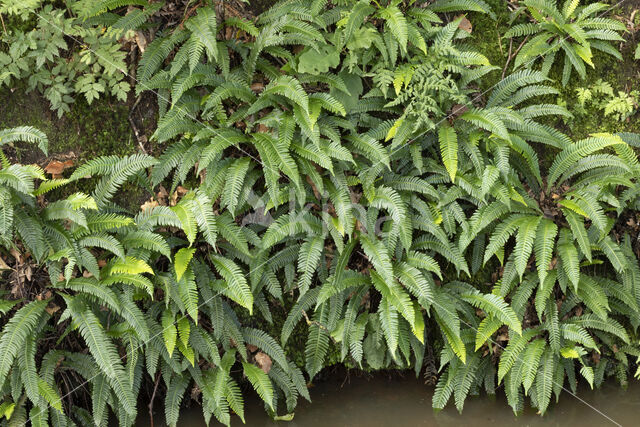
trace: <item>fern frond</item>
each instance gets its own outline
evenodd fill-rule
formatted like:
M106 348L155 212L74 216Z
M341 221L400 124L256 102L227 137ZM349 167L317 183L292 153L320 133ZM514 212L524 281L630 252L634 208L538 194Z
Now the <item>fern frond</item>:
M519 335L522 333L522 327L516 314L510 306L506 303L502 297L492 294L482 294L478 292L478 293L461 294L461 298L471 304L475 307L479 308L498 319L508 326Z
M219 274L223 277L227 286L224 290L225 294L242 306L248 309L250 314L253 312L253 295L242 272L235 262L218 255L210 255L211 260Z

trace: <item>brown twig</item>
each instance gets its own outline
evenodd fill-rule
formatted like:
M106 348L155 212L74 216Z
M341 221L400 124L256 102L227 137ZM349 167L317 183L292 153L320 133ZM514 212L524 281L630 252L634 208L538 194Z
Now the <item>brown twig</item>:
M506 71L511 59L513 42L513 38L510 38L509 49L507 57L507 60L503 69L501 78L504 79Z
M502 75L502 79L506 78L505 77L506 71L510 63L511 59L512 59L517 56L517 55L523 46L527 41L529 37L527 35L513 54L511 54L512 47L512 43L513 39L511 38L510 40L509 55L505 65L503 69Z
M137 97L137 98L134 104L131 108L128 117L129 122L132 129L137 142L141 150L145 154L147 154L146 148L145 150L144 145L143 136L142 138L133 118L133 115L137 106L141 102L141 95Z
M326 331L330 333L329 329L321 323L314 320L310 320L305 310L302 311L302 312L308 325L315 325Z
M153 407L154 401L159 384L160 380L160 374L159 372L156 378L154 388L148 407L150 419L150 427L154 427L153 414Z
M4 21L1 13L0 16L0 22L2 23L3 31L6 35L7 32Z

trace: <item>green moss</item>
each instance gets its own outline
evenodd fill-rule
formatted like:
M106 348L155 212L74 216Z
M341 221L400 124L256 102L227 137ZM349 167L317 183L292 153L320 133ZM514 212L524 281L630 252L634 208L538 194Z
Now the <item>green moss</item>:
M103 155L127 155L136 152L136 146L129 126L127 105L106 97L88 105L84 98L78 97L71 111L59 119L55 113L50 110L48 102L35 92L26 93L21 87L12 91L5 88L0 93L0 103L3 107L0 117L0 129L26 125L33 126L43 131L49 137L49 158L72 157L77 163ZM16 153L20 161L26 163L41 163L47 160L42 153L30 146L18 145Z
M620 61L610 56L596 51L594 57L595 69L588 70L587 78L583 80L576 77L572 79L566 87L556 86L560 91L560 97L567 102L569 110L575 113L571 106L577 104L576 89L583 87L587 88L593 85L597 80L601 79L611 85L615 93L632 89L637 89L637 85L631 85L639 80L640 74L634 60L632 51L628 47L622 50L624 61ZM571 135L574 139L582 139L595 132L607 132L612 133L637 131L638 114L631 116L628 120L620 121L611 116L605 116L603 112L592 107L587 114L578 114L564 126L564 131Z
M467 43L470 47L486 56L491 64L499 68L483 78L481 90L484 91L498 83L501 79L502 70L508 57L509 47L509 40L502 39L502 36L508 27L510 18L510 13L506 8L503 0L489 0L487 1L496 15L495 19L483 13L467 13L466 15L472 24L472 33L467 39Z

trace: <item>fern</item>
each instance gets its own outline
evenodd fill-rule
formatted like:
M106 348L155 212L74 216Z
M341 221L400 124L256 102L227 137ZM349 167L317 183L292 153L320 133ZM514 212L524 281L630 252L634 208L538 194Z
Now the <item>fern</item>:
M522 334L522 327L516 315L503 299L496 295L489 294L485 295L477 293L479 294L466 294L462 295L462 298L478 308L480 308L489 314L500 320L518 334Z
M4 379L11 369L12 363L20 348L24 343L28 336L35 327L40 318L44 314L44 309L47 303L46 301L33 301L16 312L3 329L0 339L0 349L2 349L0 360L0 373Z
M593 67L591 47L600 47L604 52L617 57L620 53L608 43L604 43L599 40L623 40L619 33L625 30L624 25L613 19L599 17L591 18L600 9L601 3L592 4L596 7L577 8L575 2L565 2L562 13L556 3L537 0L529 0L523 3L536 23L521 24L515 25L506 33L504 37L513 37L532 36L529 40L524 42L516 57L514 64L515 69L523 65L528 68L536 61L538 56L544 57L542 69L544 74L548 73L560 49L564 52L564 68L562 80L563 86L568 82L573 68L583 80L586 75L585 64ZM590 28L605 28L609 31L605 37L597 32L589 31Z
M227 285L225 292L228 296L239 304L248 309L251 315L253 308L253 295L250 290L245 278L237 264L230 260L216 255L212 255L211 260L219 273L224 279Z
M22 141L30 143L36 143L42 152L43 151L46 155L48 151L48 138L42 131L30 126L24 126L13 128L0 130L0 146L18 141Z
M575 143L547 119L558 115L571 124L571 112L547 99L561 93L549 78L554 60L564 57L563 78L585 73L596 48L612 54L622 26L594 14L604 11L600 5L580 7L574 2L526 1L512 28L505 36L524 41L514 60L516 70L478 98L477 91L496 69L484 53L463 42L465 21L460 17L450 20L444 13L468 10L495 15L481 0L440 0L419 8L409 2L288 0L277 3L254 20L215 16L219 9L208 2L190 4L179 23L164 19L168 9L161 2L111 1L70 3L76 18L67 24L87 37L98 24L108 38L137 41L128 60L138 59L136 92L158 90L158 124L153 137L157 159L151 155L103 156L80 164L68 178L47 180L39 166L14 164L14 142L46 144L46 136L30 127L0 132L0 249L2 273L0 378L7 378L1 399L14 420L105 425L110 410L125 425L133 423L139 394L150 386L163 398L167 425L177 425L182 401L198 395L205 419L230 424L232 411L244 420L244 391L250 383L271 415L293 412L300 396L310 399L307 385L327 364L344 363L366 369L422 369L425 358L441 366L432 406L442 410L451 399L460 411L467 397L503 384L509 406L521 412L527 399L543 414L568 378L574 388L577 366L583 379L595 386L610 375L625 380L639 351L633 339L640 293L632 221L638 197L638 166L633 137L598 133ZM71 409L62 399L61 375L88 382L69 394L78 407ZM139 190L151 197L139 212L116 205ZM61 56L73 63L75 44ZM601 361L591 369L587 360L598 353ZM554 154L548 162L537 143ZM142 36L155 38L144 50ZM613 94L613 88L602 85L596 90Z
M243 363L243 371L262 400L272 409L273 409L274 392L272 383L266 374L261 369L254 365L246 363Z
M129 415L134 415L136 411L136 407L131 385L124 369L117 354L115 346L107 336L97 317L88 308L84 307L82 302L74 298L67 297L68 308L76 321L80 332L95 359L98 366L106 376L111 386L117 393L119 401L123 404L125 410Z

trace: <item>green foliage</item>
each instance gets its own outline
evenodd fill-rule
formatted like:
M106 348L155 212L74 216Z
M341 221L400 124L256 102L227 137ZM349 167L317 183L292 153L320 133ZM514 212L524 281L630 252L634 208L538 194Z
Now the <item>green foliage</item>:
M547 76L557 57L564 55L562 78L563 87L568 83L574 69L583 80L586 76L586 64L594 68L592 48L622 60L622 55L610 42L624 41L620 34L626 30L625 25L617 20L601 17L610 7L605 3L592 3L580 7L580 0L565 0L561 8L558 0L525 0L522 7L515 12L516 16L526 10L533 21L514 25L506 33L504 37L527 37L519 50L514 62L514 69L523 66L529 68L542 57L542 72Z
M126 78L127 74L126 53L118 40L122 38L133 40L133 31L141 26L151 15L159 10L162 2L152 4L142 1L95 2L91 0L71 0L62 8L37 0L26 2L17 2L13 0L4 0L0 5L0 13L22 22L0 33L0 86L13 87L17 81L26 81L28 90L37 90L49 101L51 108L57 112L59 117L70 110L76 96L84 96L89 104L100 97L108 94L122 101L126 101L130 86ZM117 15L127 10L127 6L134 7L125 16Z
M615 120L620 121L626 120L637 111L640 94L637 90L633 90L628 93L619 90L616 96L611 85L599 79L590 88L580 87L576 89L576 95L579 105L573 108L576 113L582 116L589 114L589 110L596 108L602 111L605 116L612 116Z
M184 16L184 24L157 34L138 64L138 92L157 89L161 115L153 139L170 144L158 158L143 154L97 157L78 167L66 179L48 180L38 166L16 164L3 152L0 173L0 255L44 271L29 286L1 287L0 388L6 405L0 408L6 418L81 420L68 405L60 378L71 370L90 392L93 423L105 426L110 409L124 426L134 424L141 387L162 385L166 423L176 425L184 398L198 391L205 420L231 424L232 414L245 421L241 380L250 383L271 414L278 419L292 413L300 396L310 399L307 385L327 364L339 362L364 369L422 369L426 351L439 355L440 372L432 406L441 410L452 398L459 411L468 395L502 386L515 413L523 411L526 396L542 415L565 384L573 388L577 371L593 386L612 374L624 382L639 352L636 338L640 293L635 237L623 224L640 200L637 135L598 133L577 142L547 124L550 116L572 117L566 109L543 101L558 92L543 72L527 69L511 73L480 98L474 88L496 67L466 44L460 18L447 22L443 13L470 10L491 13L485 2L441 0L422 8L401 1L292 1L280 2L253 21L236 18L219 21L212 6L204 2ZM601 6L576 9L570 1L561 13L552 3L527 2L534 19L543 12L573 32ZM155 197L132 213L113 202L125 184L145 188ZM93 191L47 200L47 191L94 176ZM79 15L89 20L121 9L142 2L96 1ZM8 145L19 139L45 146L46 137L30 127L0 132ZM542 150L553 152L553 161L544 165L537 157ZM573 47L584 53L585 43Z

